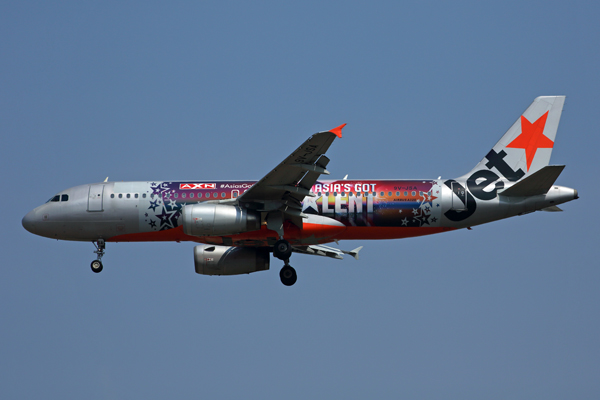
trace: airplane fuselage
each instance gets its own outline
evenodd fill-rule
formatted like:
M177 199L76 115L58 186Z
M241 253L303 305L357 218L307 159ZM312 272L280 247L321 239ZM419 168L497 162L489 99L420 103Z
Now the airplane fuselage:
M392 239L426 235L477 225L554 206L576 198L578 194L572 189L554 185L547 194L520 198L504 198L497 193L476 197L469 191L467 182L452 180L322 180L313 185L311 192L315 197L307 196L302 203L304 218L303 230L287 223L285 238L293 244L313 244L352 239ZM186 234L183 228L183 210L186 205L209 203L228 204L254 185L255 181L159 181L153 182L105 182L78 186L62 191L46 203L30 212L24 219L24 224L31 232L50 238L79 241L94 241L100 238L108 242L161 241L192 241L200 243L242 246L270 246L278 236L261 221L260 229L223 236L198 236Z

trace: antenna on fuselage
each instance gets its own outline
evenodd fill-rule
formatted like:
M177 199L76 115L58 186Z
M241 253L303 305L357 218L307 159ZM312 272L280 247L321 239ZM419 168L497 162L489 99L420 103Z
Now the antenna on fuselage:
M104 182L108 182L108 175L105 180L104 181Z
M347 180L348 176L348 174L346 174L344 178L343 179L343 180Z

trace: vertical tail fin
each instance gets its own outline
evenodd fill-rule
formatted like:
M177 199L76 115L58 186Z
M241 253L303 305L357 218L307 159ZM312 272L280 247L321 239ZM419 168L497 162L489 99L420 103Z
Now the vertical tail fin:
M548 165L552 151L565 99L565 96L542 96L536 98L533 102L503 136L500 140L476 166L465 177L471 176L476 172L482 170L489 170L498 173L509 181L515 182L538 171Z

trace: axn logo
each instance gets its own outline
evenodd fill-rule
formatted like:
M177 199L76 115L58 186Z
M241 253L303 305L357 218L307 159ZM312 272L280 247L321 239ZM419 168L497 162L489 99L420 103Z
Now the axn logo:
M471 216L476 211L477 205L475 198L486 201L491 200L497 197L497 192L504 188L504 183L496 173L490 170L495 167L504 178L511 182L516 182L526 174L522 169L514 170L507 164L504 158L507 154L503 149L497 154L493 149L485 156L488 161L485 165L489 170L479 170L474 172L466 181L466 189L461 184L454 180L448 180L443 183L453 191L454 195L462 201L465 207L462 211L451 209L443 214L452 221L461 221ZM495 183L492 190L486 191L484 189Z
M208 189L216 189L216 183L187 183L183 184L180 184L179 187L180 190L187 190Z

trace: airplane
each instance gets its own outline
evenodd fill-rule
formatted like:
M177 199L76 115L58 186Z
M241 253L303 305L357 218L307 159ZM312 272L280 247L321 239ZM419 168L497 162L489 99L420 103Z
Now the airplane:
M220 181L210 180L134 182L102 182L77 186L61 191L42 205L29 212L22 220L23 227L33 234L54 239L93 242L97 257L91 263L92 272L99 273L103 268L102 260L107 242L189 241L199 243L194 249L195 272L204 275L229 275L246 274L270 269L270 253L285 264L280 271L281 283L291 287L297 280L297 272L288 262L293 252L342 259L345 254L357 258L361 247L348 251L329 246L342 240L396 239L434 234L461 229L536 211L562 211L557 205L579 198L577 190L554 184L565 165L548 165L566 96L538 96L497 143L471 171L456 179L421 179L399 180L355 179L323 180L321 176L330 174L327 168L330 160L325 154L335 138L341 138L343 125L313 135L259 181Z

